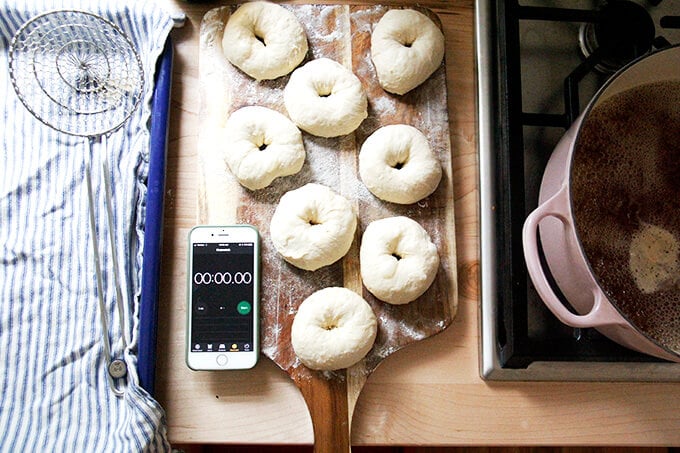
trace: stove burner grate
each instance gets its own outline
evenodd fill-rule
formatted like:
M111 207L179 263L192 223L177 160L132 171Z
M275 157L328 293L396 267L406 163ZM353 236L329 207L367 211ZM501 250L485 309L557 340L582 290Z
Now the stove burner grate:
M579 37L580 48L585 58L564 80L564 94L565 112L561 114L539 114L522 112L522 121L523 125L561 127L566 129L574 122L580 111L578 84L588 73L594 70L606 74L611 74L635 59L646 54L654 48L660 49L671 45L663 36L656 36L656 27L649 13L645 8L630 0L612 0L605 2L598 10L590 10L548 7L522 6L516 4L517 20L535 20L581 22ZM680 28L680 16L664 16L659 23L660 28ZM650 3L657 7L663 0L658 0Z
M631 1L618 0L606 3L598 12L596 21L582 24L580 28L579 39L580 50L587 58L599 49L600 55L594 69L604 74L613 73L631 61L651 51L653 47L660 48L668 46L669 42L662 37L655 37L655 25L648 11L640 5Z

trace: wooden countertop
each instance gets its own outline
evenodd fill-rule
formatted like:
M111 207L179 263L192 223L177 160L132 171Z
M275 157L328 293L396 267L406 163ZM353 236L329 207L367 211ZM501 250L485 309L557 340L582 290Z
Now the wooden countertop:
M439 445L680 445L680 384L483 382L478 373L478 267L478 190L475 116L474 23L474 1L429 0L418 3L438 13L443 23L447 48L446 58L455 201L459 294L459 311L453 323L445 332L393 354L371 375L357 403L352 432L353 444ZM205 12L227 2L187 3L176 0L156 0L170 11L183 10L188 17L185 26L172 32L175 54L167 177L163 259L159 315L156 396L166 411L170 440L174 443L237 443L312 444L312 424L302 397L290 378L264 356L254 370L227 372L192 372L185 364L186 235L197 217L197 147L199 102L198 71L199 24ZM405 2L384 1L385 5Z

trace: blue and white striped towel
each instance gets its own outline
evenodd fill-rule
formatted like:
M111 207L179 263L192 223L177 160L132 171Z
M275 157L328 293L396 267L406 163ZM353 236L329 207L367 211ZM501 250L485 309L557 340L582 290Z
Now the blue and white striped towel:
M0 452L54 451L99 452L169 451L163 408L138 384L136 351L139 327L138 316L141 274L145 185L148 167L150 103L155 65L173 24L171 16L149 2L113 0L0 0L0 93L2 122L0 133ZM114 356L124 356L129 369L125 396L116 398L107 383L92 250L89 233L87 196L84 177L89 148L88 139L70 136L50 129L32 116L17 97L9 79L8 50L13 35L23 23L40 13L58 9L76 9L98 14L118 25L133 40L142 59L146 82L143 103L123 127L95 145L94 155L107 152L113 184L115 239L123 281L128 347L122 352L121 331L115 307L114 287L110 273L105 276L105 296ZM96 163L93 170L102 263L110 270L109 248L100 171Z

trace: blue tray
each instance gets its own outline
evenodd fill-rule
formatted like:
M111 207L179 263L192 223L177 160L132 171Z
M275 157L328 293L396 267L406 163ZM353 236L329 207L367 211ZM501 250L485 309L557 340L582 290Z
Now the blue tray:
M141 386L153 396L154 388L156 354L157 312L159 291L160 269L162 246L163 218L168 127L173 54L172 42L169 37L157 65L155 83L151 106L152 116L150 132L151 137L149 170L147 185L146 219L144 236L140 310L140 326L138 352L138 373Z

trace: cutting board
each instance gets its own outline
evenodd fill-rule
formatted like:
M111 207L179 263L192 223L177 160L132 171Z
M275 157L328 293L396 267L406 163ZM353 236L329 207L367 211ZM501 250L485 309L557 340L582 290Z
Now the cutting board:
M252 192L240 186L228 170L215 145L221 141L221 130L231 112L248 105L262 105L286 114L282 93L289 76L270 81L255 81L234 67L223 57L221 41L224 26L235 7L222 7L211 10L202 19L200 34L199 69L201 100L198 160L198 222L202 224L249 223L259 228L262 241L261 325L263 353L289 374L302 393L312 417L316 452L349 451L352 414L359 394L368 377L386 357L407 345L439 333L451 324L457 309L457 283L451 150L447 106L446 74L444 64L421 86L402 96L387 94L378 83L370 57L370 33L389 6L323 5L282 5L295 14L306 31L310 49L304 62L323 57L334 59L352 70L360 79L367 93L369 116L353 134L335 138L321 138L302 133L307 156L303 169L296 175L275 180L268 188ZM310 182L325 184L355 203L359 221L355 240L348 254L340 261L313 272L301 270L285 262L277 253L269 237L269 223L281 195ZM296 357L290 343L290 329L298 306L310 294L328 286L344 286L362 295L372 307L378 320L378 332L375 344L364 360L349 369L330 372L313 371L302 365ZM362 232L372 220L403 214L417 221L427 230L438 249L441 263L434 283L421 297L407 305L395 306L377 300L361 284L358 252ZM398 123L410 124L425 133L443 168L442 182L432 195L416 204L404 206L380 201L368 191L358 177L358 152L363 141L380 126ZM439 18L429 10L417 8L439 24Z

